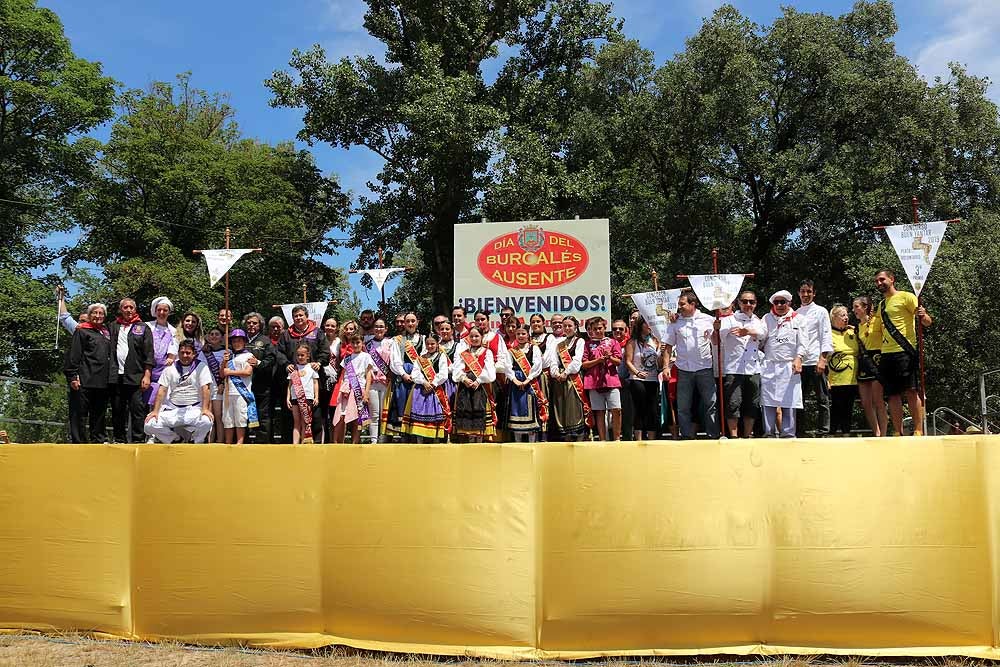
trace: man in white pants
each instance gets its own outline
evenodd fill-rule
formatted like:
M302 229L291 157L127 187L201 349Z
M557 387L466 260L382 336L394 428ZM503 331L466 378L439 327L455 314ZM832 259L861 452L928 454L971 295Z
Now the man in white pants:
M179 344L177 361L164 369L160 377L158 390L153 408L146 419L144 429L147 435L154 436L158 442L169 443L189 438L196 443L202 443L212 429L213 419L211 404L211 391L212 377L208 367L197 359L193 340L184 340Z

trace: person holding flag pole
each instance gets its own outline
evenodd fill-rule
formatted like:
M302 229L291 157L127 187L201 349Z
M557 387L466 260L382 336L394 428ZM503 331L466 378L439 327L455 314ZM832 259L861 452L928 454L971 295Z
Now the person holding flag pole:
M225 247L220 249L192 250L193 254L200 254L205 258L210 280L210 287L214 287L217 282L224 277L224 310L228 313L230 312L229 293L229 269L243 256L252 252L263 252L262 248L230 249L231 235L231 229L226 227L224 233ZM229 345L229 322L226 320L224 335L225 352L228 357ZM258 362L255 357L248 364L254 368ZM223 412L225 409L226 397L228 392L223 392Z

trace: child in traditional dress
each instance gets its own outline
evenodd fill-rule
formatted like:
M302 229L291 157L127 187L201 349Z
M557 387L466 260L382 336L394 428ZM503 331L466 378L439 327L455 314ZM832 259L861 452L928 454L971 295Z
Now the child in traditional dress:
M311 352L308 344L302 343L295 349L295 369L288 374L288 388L286 394L286 404L293 417L292 444L309 444L313 443L312 432L312 426L318 415L319 377L317 371L311 367Z
M550 358L550 398L556 433L562 441L578 441L584 439L589 431L588 423L589 406L580 374L585 346L583 339L577 336L578 322L575 317L567 316L562 321L562 336L554 339L555 349Z
M335 407L333 418L333 442L344 443L347 426L350 425L353 444L360 444L361 430L367 426L371 419L369 397L372 381L374 364L371 356L365 350L363 336L355 329L350 338L343 339L342 351L341 372L331 399L331 405Z
M451 421L451 409L444 385L449 376L450 369L447 355L440 349L438 335L431 333L425 337L425 353L418 357L411 374L414 383L407 402L402 421L405 433L419 442L444 441Z
M538 346L532 342L529 330L526 325L518 323L516 328L514 341L508 349L510 360L507 370L510 390L509 396L507 426L517 442L536 442L543 423L541 416L546 400L541 394L538 380L544 368L543 355Z
M481 331L475 328L469 331L466 340L468 346L460 350L456 357L452 370L452 378L457 386L455 409L453 417L453 433L466 436L469 442L482 442L484 437L494 436L496 432L493 398L489 391L496 378L496 370L492 352L484 347Z
M386 405L390 371L391 347L391 340L386 338L387 324L383 318L375 319L372 328L372 336L365 341L366 349L373 361L372 380L369 395L369 404L371 408L371 422L369 426L369 434L372 442L384 442L386 439L380 439L380 426L382 418L383 409Z

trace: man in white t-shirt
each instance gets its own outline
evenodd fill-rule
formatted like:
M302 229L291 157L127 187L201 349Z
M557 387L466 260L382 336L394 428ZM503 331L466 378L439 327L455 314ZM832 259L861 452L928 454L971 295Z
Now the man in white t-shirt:
M213 420L211 405L211 394L212 376L206 364L197 361L194 342L190 340L184 340L178 345L178 360L164 369L160 377L158 390L152 410L145 419L144 433L155 437L158 442L171 443L179 439L199 443L203 442L212 428Z
M678 299L679 317L669 325L663 343L664 377L669 377L672 351L677 350L674 362L678 368L677 399L678 421L682 437L686 439L695 438L693 409L695 391L699 394L703 414L698 418L710 438L718 438L720 434L717 405L716 379L713 370L713 344L718 321L698 309L698 300L694 292L683 292Z
M815 290L813 281L806 279L801 281L798 293L802 305L795 311L805 353L803 358L801 376L803 396L815 394L817 406L816 437L829 436L831 416L831 396L826 370L826 365L829 357L833 352L832 327L828 310L814 302ZM799 410L797 421L797 437L805 437L805 427L804 410Z

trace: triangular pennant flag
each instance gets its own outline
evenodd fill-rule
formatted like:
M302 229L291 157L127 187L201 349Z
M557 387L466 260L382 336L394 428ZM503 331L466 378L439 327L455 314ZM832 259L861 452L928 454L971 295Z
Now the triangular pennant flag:
M682 291L681 289L673 289L633 294L631 297L641 315L653 330L656 336L662 340L665 336L669 321L670 314L677 312L678 299Z
M710 310L716 310L729 307L739 294L744 278L744 274L710 274L708 275L692 275L688 276L689 281L704 308Z
M308 319L316 323L317 327L322 327L322 320L328 305L327 301L315 302L286 304L282 304L281 308L287 324L290 326L293 322L292 315L292 311L296 306L301 305L306 306L308 313Z
M201 253L205 258L210 278L210 286L214 286L229 270L239 258L248 253L253 252L253 249L215 249L211 250L202 250Z
M392 273L404 271L407 269L400 267L390 267L392 268L372 269L366 269L360 270L360 273L366 273L371 277L376 286L380 291L388 278Z
M921 293L947 227L947 222L930 222L926 223L886 226L885 230L917 295Z

